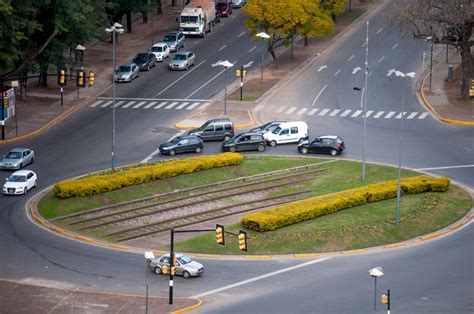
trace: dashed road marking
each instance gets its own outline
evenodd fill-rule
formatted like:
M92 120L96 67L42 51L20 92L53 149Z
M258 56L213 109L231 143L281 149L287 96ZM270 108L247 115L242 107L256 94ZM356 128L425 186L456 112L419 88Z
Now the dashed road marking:
M354 54L350 56L347 61L351 61L355 56Z
M387 119L391 118L396 112L395 111L391 111L383 118Z
M399 45L398 42L396 43L392 46L392 49L394 49Z
M222 46L222 47L217 50L220 51L221 51L226 48L226 45Z
M247 32L245 31L244 31L237 36L238 38L239 36L239 38L245 34Z
M248 52L250 53L258 47L255 46L251 48Z
M384 56L382 56L378 61L378 63L381 63L384 58Z
M334 76L337 76L341 71L341 69L339 69L335 72Z
M380 34L382 32L383 28L383 27L379 29L376 33L376 34Z

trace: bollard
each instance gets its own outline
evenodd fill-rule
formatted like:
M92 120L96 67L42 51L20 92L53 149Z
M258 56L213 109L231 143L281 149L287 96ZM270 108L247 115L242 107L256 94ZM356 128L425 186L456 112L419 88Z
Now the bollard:
M454 80L454 74L453 65L449 64L448 67L448 82L450 82Z

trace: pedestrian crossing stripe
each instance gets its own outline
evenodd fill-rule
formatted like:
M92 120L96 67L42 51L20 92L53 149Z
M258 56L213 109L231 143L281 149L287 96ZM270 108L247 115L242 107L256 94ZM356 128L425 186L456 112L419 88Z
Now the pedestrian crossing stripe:
M142 106L147 102L144 101L142 101L137 104L138 105L133 106L133 109L136 109Z
M112 104L112 101L108 101L101 105L102 108L105 107L109 106L108 105Z
M131 101L127 102L124 106L121 107L124 108L128 108L137 102L135 101Z
M143 108L145 109L148 109L154 106L154 105L158 102L154 101L152 102L151 102L147 105Z
M341 115L341 117L344 117L348 115L351 111L352 110L345 110Z
M296 109L299 109L296 107L292 107L285 113L289 114L293 113Z
M333 110L330 114L330 116L334 116L341 111L340 109L337 109Z
M390 119L396 112L395 111L391 111L383 118L388 119Z
M310 112L308 112L309 117L310 116L316 113L319 109L317 108L312 109Z
M331 110L329 109L323 109L319 114L319 116L323 116L329 111Z
M303 108L297 112L297 115L303 115L304 113L305 112L309 109L307 108Z
M374 118L378 119L379 118L386 112L384 111L378 111L380 112L376 112L378 113L374 115Z
M183 102L182 104L175 108L179 110L180 110L184 108L185 106L189 104L189 102Z
M196 107L200 104L199 102L195 102L186 108L189 110L191 110Z
M358 110L354 112L351 117L355 117L359 116L362 112L362 110Z

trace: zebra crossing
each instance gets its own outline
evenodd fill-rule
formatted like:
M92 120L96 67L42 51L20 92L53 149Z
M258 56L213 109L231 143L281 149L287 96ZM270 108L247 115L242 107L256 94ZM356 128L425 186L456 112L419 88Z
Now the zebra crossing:
M115 109L147 109L151 110L156 109L163 109L167 110L171 109L180 110L191 110L195 109L200 110L204 109L212 103L210 101L196 100L183 101L175 100L161 100L157 99L151 100L142 100L138 99L136 100L117 100L115 104ZM99 99L89 105L90 108L112 108L113 101L108 99Z

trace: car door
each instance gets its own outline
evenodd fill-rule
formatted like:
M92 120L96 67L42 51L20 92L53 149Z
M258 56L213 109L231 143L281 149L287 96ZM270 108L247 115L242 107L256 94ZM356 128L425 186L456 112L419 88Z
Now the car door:
M281 143L286 143L290 142L291 137L290 136L290 132L289 128L283 128L278 135L278 141Z
M34 185L34 181L33 176L34 176L32 172L29 172L27 175L27 180L26 185L28 190L32 188Z
M166 44L164 44L162 50L163 48L163 60L168 57L169 57L170 53L170 49L168 45Z
M21 157L21 165L24 166L28 163L27 158L27 152L25 151L23 151Z
M321 148L321 152L324 153L329 153L332 148L333 141L330 139L323 139L322 141Z
M182 139L178 144L179 152L183 153L185 152L189 152L190 150L189 139Z
M188 56L189 62L189 64L190 66L195 64L195 56L191 51Z
M214 124L209 124L201 133L201 138L205 140L212 140L214 137L215 136L214 131Z
M178 39L177 49L179 46L179 48L184 47L184 35L183 33L179 33L177 37Z
M320 153L321 140L318 138L317 138L313 140L308 148L308 151L312 153Z
M214 136L213 139L216 140L222 140L224 137L224 127L223 123L216 123L215 126Z
M25 164L27 163L31 163L32 159L32 151L28 150L26 150L25 153L26 155L25 160Z
M295 126L290 128L290 142L298 142L299 138L299 130L297 126Z

